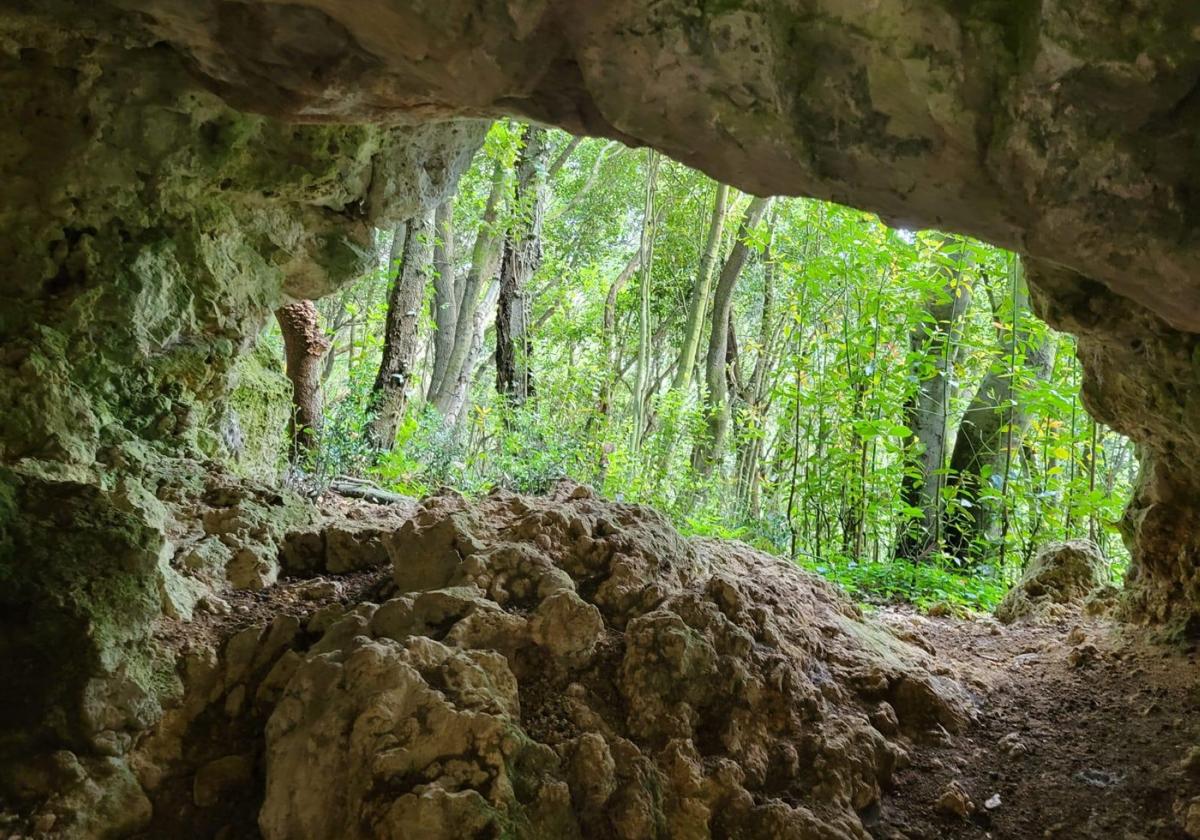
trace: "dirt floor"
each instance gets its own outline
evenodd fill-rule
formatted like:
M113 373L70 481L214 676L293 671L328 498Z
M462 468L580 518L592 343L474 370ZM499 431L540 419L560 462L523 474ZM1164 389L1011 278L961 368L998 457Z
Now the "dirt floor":
M1071 619L1053 625L1004 627L990 619L972 621L918 616L903 610L883 610L878 616L889 623L911 629L964 676L979 700L979 722L962 736L919 745L869 829L878 840L929 838L1103 838L1107 840L1162 840L1188 837L1180 825L1189 800L1200 794L1200 752L1188 765L1187 755L1200 741L1200 676L1195 649L1157 644L1143 633L1100 619ZM937 804L955 782L974 806L965 817ZM946 807L961 797L946 796Z

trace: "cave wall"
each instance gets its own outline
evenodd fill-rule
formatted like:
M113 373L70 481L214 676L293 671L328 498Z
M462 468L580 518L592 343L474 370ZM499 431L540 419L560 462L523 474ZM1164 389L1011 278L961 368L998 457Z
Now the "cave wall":
M1197 133L1200 103L1200 6L1125 0L964 3L953 0L666 0L380 3L367 0L303 0L286 4L223 0L3 0L0 4L0 175L0 510L0 639L4 639L4 749L67 745L116 760L174 678L148 644L156 616L187 611L177 560L180 499L207 492L202 453L216 451L234 366L274 306L291 297L321 295L354 277L368 257L368 234L442 198L481 140L485 117L514 114L661 150L747 191L818 196L875 210L894 222L970 233L1032 256L1031 284L1047 319L1080 335L1089 409L1140 442L1147 468L1126 524L1134 546L1133 603L1158 620L1190 617L1200 606L1195 535L1200 434L1194 352L1200 319ZM262 494L251 506L264 540L305 514L296 500Z
M81 773L129 775L119 763L135 734L157 718L161 700L177 689L173 655L152 642L156 622L189 616L203 593L224 585L259 586L273 580L275 545L284 528L312 514L297 496L260 489L244 502L212 488L229 441L221 433L247 353L273 309L288 298L320 296L359 276L372 260L371 234L445 198L481 143L488 123L472 120L403 126L297 125L234 110L195 79L181 56L111 9L4 3L0 15L0 182L0 445L0 798L31 783L25 771L3 759L67 746L93 763ZM204 523L225 542L209 539L216 562L194 557L187 545L199 498L236 513L234 527Z

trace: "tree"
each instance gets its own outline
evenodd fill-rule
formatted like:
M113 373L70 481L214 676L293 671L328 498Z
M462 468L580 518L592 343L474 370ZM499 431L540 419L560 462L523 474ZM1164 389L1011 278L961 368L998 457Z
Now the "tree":
M1006 482L1013 451L1019 446L1030 418L1020 401L1020 364L1038 379L1045 379L1053 366L1056 343L1048 331L1034 323L1029 310L1028 291L1019 259L1011 260L1009 301L994 305L1001 334L999 350L962 417L950 461L947 487L952 491L953 505L947 508L945 529L947 550L956 557L967 559L977 556L995 521L995 508L985 497L985 483L995 476Z
M289 416L290 457L293 463L312 452L317 442L322 420L320 389L323 358L330 348L330 343L320 328L317 308L311 300L303 300L278 308L275 314L284 342L286 374L292 386L292 410Z
M427 211L410 220L403 231L397 230L392 249L392 263L396 266L393 280L389 291L382 357L372 390L369 413L368 436L376 450L389 450L394 444L397 430L406 405L418 346L419 311L431 271L433 213Z
M737 238L722 269L714 294L710 336L705 368L706 391L706 409L708 416L708 436L694 448L693 465L701 474L708 474L722 451L730 420L726 366L727 362L728 335L735 285L750 255L749 238L769 209L772 199L756 197L749 202L739 226Z
M434 293L431 303L433 320L435 325L433 337L433 363L426 398L430 403L444 389L459 326L460 298L463 293L462 284L456 282L453 221L454 205L451 198L437 207L434 219L434 236L432 281Z
M449 423L454 423L459 416L465 399L473 359L482 340L483 319L481 309L481 292L485 283L494 277L497 269L502 241L497 228L498 210L506 181L506 170L502 161L497 158L493 165L485 206L478 223L467 272L455 285L455 298L458 302L454 338L445 372L429 399Z
M713 270L719 254L727 210L729 187L724 184L716 184L712 210L706 242L689 303L687 319L672 387L683 392L689 387L694 373L699 345L703 332L704 319L708 306Z
M931 284L919 304L919 321L909 333L909 353L911 374L917 384L904 403L903 422L910 432L905 442L905 459L899 500L911 513L911 519L903 521L895 550L896 556L911 559L927 556L940 540L949 412L955 390L953 372L963 351L964 317L971 303L972 289L965 273L964 244L961 239L940 235L936 239L940 246L933 256L936 263Z
M646 413L650 382L651 328L651 299L654 237L654 208L655 188L660 157L652 149L647 151L647 165L645 199L639 254L640 281L639 288L639 332L635 382L633 398L632 449L636 452L641 448L642 438L646 431Z
M525 129L517 162L513 199L512 221L507 231L502 262L496 321L496 357L497 391L512 405L520 405L534 393L531 368L532 344L528 329L530 316L526 285L541 263L541 233L544 208L544 174L549 147L545 129L530 124Z

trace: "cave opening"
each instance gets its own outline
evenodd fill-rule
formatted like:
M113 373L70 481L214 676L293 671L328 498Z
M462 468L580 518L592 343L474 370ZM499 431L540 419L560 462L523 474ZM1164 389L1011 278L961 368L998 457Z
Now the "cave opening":
M370 267L361 277L306 312L302 327L280 316L246 365L275 361L236 390L229 423L247 427L234 460L242 470L275 480L290 458L293 482L312 493L372 481L383 491L418 496L446 486L476 497L499 485L515 492L545 493L557 480L580 481L610 499L653 505L687 535L736 537L832 578L871 602L911 602L937 610L991 610L1045 545L1079 538L1096 544L1112 583L1119 583L1129 556L1117 529L1137 474L1130 440L1090 418L1078 397L1082 376L1071 335L1054 332L1031 310L1023 271L1015 255L962 236L889 229L871 214L818 201L777 197L751 226L752 199L689 168L616 143L547 132L542 147L537 267L522 281L521 302L529 322L525 361L537 391L519 405L495 387L500 258L521 207L512 200L528 125L495 123L452 195L425 218L375 232ZM384 447L371 434L386 363L393 306L417 313L405 351L403 399ZM304 329L324 334L307 370L289 363L301 438L282 439L286 385L256 404L263 373L276 373ZM713 416L714 318L727 320L718 373L725 381L724 429ZM649 315L646 381L637 382L643 282ZM716 311L712 290L724 270L729 312Z
M1200 10L1183 4L709 3L334 3L17 0L0 8L4 196L0 208L0 831L20 837L822 838L1200 836L1195 712L1200 361L1194 158ZM1111 587L1112 519L1123 495L1124 585ZM428 402L464 432L457 442L420 407ZM796 560L867 594L862 604ZM493 335L475 316L495 310Z

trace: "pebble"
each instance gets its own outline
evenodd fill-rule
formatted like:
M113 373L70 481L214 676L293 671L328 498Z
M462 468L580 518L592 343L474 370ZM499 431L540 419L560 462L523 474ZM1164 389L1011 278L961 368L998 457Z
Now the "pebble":
M937 809L946 814L966 819L974 812L975 806L959 782L953 780L937 800Z

